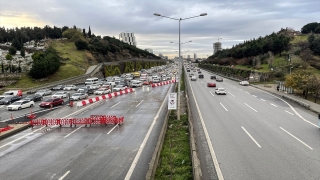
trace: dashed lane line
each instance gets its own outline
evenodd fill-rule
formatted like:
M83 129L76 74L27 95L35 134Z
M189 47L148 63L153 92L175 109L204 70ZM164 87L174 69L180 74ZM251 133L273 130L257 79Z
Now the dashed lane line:
M284 111L292 115L295 115L290 112L286 110Z
M248 105L249 104L244 103L244 104L256 112L257 112L255 109Z

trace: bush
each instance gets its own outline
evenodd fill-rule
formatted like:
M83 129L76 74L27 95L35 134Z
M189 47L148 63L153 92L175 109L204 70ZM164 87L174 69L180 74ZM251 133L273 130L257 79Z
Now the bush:
M275 75L276 78L280 78L284 77L284 73L282 72L277 72Z

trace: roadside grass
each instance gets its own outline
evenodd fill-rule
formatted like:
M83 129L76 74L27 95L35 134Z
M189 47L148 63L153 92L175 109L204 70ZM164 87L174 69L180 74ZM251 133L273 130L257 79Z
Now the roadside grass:
M292 44L297 44L299 42L303 41L307 41L307 40L309 36L307 35L300 35L298 36L294 36L294 39L292 40L291 41Z
M176 115L174 111L171 111L168 122L168 126L163 145L159 160L159 163L155 175L155 179L157 180L174 179L189 180L193 179L192 162L190 156L189 134L188 121L188 115L186 114L180 116L180 121L176 120Z
M261 64L260 67L262 69L257 69L257 72L268 72L270 71L269 68L268 64ZM256 70L256 69L252 67L248 67L244 65L235 65L234 67L238 69L251 70Z

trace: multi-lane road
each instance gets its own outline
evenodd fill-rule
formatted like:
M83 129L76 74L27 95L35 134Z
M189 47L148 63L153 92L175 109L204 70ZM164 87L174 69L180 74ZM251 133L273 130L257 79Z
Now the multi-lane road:
M257 179L320 179L320 132L317 125L317 119L316 115L296 105L289 103L282 99L250 86L240 86L238 82L233 81L226 79L222 82L216 82L217 87L222 87L226 89L228 95L215 95L215 88L211 88L207 87L207 83L216 81L210 79L211 73L203 71L204 79L197 79L197 81L192 81L188 80L188 94L190 99L194 121L197 127L198 141L198 146L201 161L203 177L205 179L212 179L219 178L240 180ZM215 167L218 175L217 177L215 173Z
M7 139L0 141L0 169L1 179L12 179L16 180L23 179L41 180L46 179L84 179L88 180L105 179L145 179L148 168L167 110L167 94L173 91L173 84L153 88L149 86L145 86L136 89L134 93L119 96L111 99L100 101L84 107L72 107L64 106L46 114L45 117L50 118L83 117L88 117L91 115L107 115L124 116L124 124L117 126L112 125L104 126L97 125L89 127L83 126L71 127L66 126L61 128L57 126L47 127L36 127L25 131Z

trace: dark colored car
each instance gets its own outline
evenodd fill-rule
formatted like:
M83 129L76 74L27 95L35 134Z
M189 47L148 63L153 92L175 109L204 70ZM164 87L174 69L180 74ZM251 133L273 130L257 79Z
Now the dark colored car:
M64 100L60 98L51 98L49 99L48 99L44 101L39 104L40 107L49 107L58 105L62 105L64 104Z
M0 104L2 105L6 104L10 104L21 99L21 97L19 96L10 96L6 97L0 100Z
M43 97L41 95L37 94L32 94L34 95L30 95L22 99L26 100L31 101L37 102L35 101L42 101L43 99Z
M216 77L217 76L214 75L210 76L210 79L216 79Z
M204 78L204 75L203 74L199 74L198 77L199 78Z
M57 85L57 86L52 88L53 91L58 91L63 90L65 86L63 85Z

